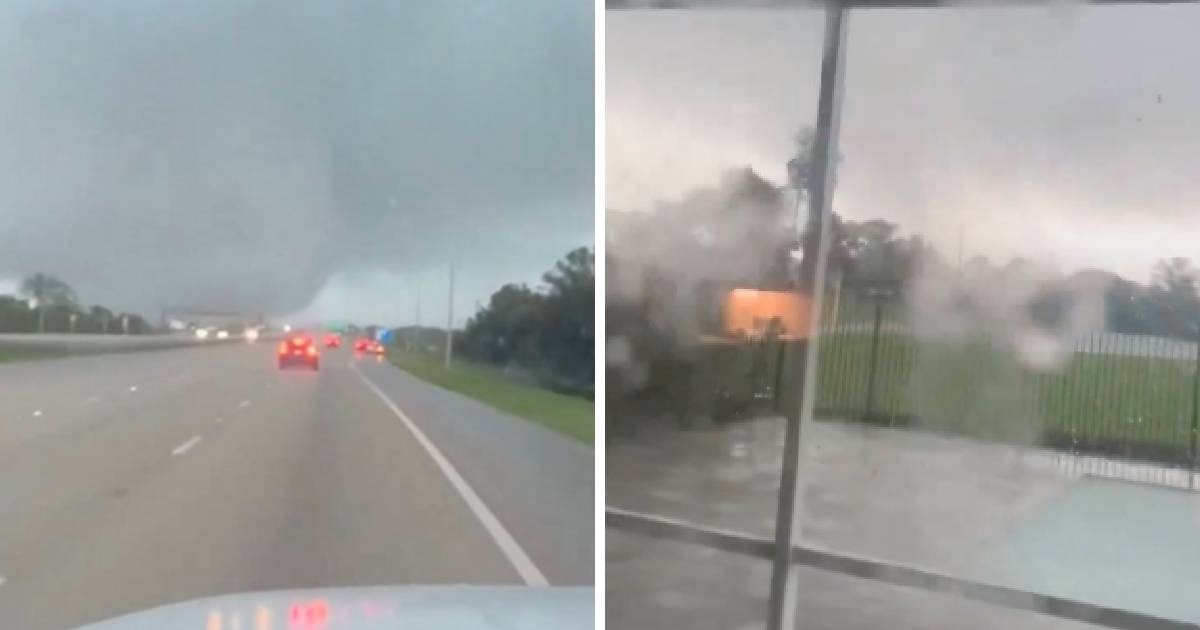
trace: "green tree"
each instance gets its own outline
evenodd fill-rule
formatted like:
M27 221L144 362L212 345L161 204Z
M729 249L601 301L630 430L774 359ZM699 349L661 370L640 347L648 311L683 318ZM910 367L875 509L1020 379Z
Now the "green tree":
M45 315L47 308L56 306L75 307L78 302L75 292L69 285L57 277L42 273L36 273L24 280L21 286L21 293L36 300L38 316L38 333L45 332Z
M549 287L543 303L544 318L539 331L539 353L552 374L562 379L562 385L569 387L586 387L594 383L594 349L595 267L594 252L591 248L581 247L570 252L542 277Z
M90 332L103 333L107 333L111 331L114 314L108 309L99 305L95 305L89 310L87 318L88 319L87 328Z
M1187 259L1176 257L1158 262L1154 269L1151 295L1156 304L1159 320L1166 333L1176 336L1191 337L1200 332L1200 297L1197 290L1200 283L1200 274Z
M533 373L546 385L571 391L589 390L594 382L594 343L595 265L593 249L577 247L543 275L544 289L536 292L525 285L507 284L492 294L488 303L469 320L461 337L462 348L465 355L475 360L507 368L516 366Z
M506 366L514 363L533 369L538 360L536 336L543 319L542 297L525 285L507 284L494 293L486 306L474 315L468 322L463 335L464 353L477 360L501 366Z
M0 295L0 332L30 332L32 328L32 315L26 302L10 295Z
M900 294L916 272L920 257L926 254L927 248L920 236L904 238L899 236L899 225L880 219L872 219L863 222L845 221L834 221L837 228L830 257L831 266L837 265L844 276L844 284L849 288L860 290L882 289Z

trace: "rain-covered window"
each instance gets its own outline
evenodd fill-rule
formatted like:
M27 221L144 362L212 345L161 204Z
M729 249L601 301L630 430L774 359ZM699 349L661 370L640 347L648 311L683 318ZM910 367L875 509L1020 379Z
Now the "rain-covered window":
M1200 254L1196 254L1200 96L1186 60L1200 57L1200 45L1187 26L1200 18L1200 6L1108 5L771 8L614 9L607 12L607 335L607 394L607 620L616 628L1147 628L1199 622L1200 469Z

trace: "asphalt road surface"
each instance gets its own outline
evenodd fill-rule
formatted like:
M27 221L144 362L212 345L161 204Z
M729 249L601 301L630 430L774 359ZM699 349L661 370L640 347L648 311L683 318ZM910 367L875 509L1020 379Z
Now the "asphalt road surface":
M273 343L239 345L0 364L0 626L17 628L63 628L186 599L230 593L289 588L439 583L591 585L593 580L593 449L422 382L374 358L357 358L348 350L324 351L320 373L275 368Z

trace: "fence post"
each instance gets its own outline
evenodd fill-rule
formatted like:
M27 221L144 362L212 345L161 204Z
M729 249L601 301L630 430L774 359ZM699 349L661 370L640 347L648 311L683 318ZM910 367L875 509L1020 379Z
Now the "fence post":
M882 296L874 293L875 299L875 306L873 327L866 396L864 420L869 422L873 414L874 400L874 393L878 359L878 355L883 304Z
M1200 429L1200 337L1196 344L1196 362L1194 367L1192 412L1189 451L1188 486L1189 490L1194 489L1194 478L1196 470L1197 450L1197 434Z
M774 413L781 413L783 409L783 398L781 394L783 388L785 384L784 380L785 376L784 371L786 366L785 362L786 358L787 342L781 339L776 341L775 348L774 373L774 378L772 386L773 404L772 408Z

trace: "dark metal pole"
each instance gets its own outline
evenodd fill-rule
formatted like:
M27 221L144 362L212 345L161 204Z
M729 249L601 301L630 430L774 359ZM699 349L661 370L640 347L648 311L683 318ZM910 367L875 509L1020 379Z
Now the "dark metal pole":
M1197 438L1200 431L1200 339L1196 346L1196 360L1194 372L1193 385L1192 415L1191 424L1189 454L1189 464L1188 485L1189 489L1194 489L1194 479L1196 471L1197 453Z
M455 269L453 264L451 264L449 274L449 285L448 308L444 358L445 368L449 369L451 365L453 350L453 315L454 295Z
M802 264L800 286L811 289L811 315L807 340L796 343L792 355L790 375L794 384L801 384L788 408L776 523L767 630L781 630L793 628L796 604L795 573L791 564L791 549L796 517L801 420L811 415L813 402L811 394L816 376L815 364L818 324L823 298L825 269L828 256L833 174L833 159L836 154L846 27L846 14L843 6L837 2L826 4L826 18L818 104L809 187L809 230L816 230L816 252L806 251L805 256L816 254L815 264Z
M782 411L784 399L781 394L785 383L785 373L788 341L781 339L777 339L776 342L774 368L774 380L772 386L772 405L773 412L778 413Z
M874 400L874 394L879 347L880 331L883 306L882 297L875 296L875 308L870 359L865 404L864 420L869 422L873 414Z

